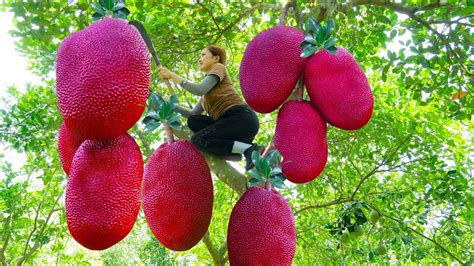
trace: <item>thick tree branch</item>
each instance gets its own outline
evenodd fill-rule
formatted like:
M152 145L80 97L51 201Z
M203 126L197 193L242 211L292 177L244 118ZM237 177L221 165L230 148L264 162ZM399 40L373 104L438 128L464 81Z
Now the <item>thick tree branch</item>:
M246 186L247 178L233 167L229 164L223 159L219 157L204 153L201 153L205 158L212 172L214 172L219 179L220 179L240 195L246 191ZM183 130L179 131L174 129L174 134L181 139L190 139L190 135L191 135L189 130Z

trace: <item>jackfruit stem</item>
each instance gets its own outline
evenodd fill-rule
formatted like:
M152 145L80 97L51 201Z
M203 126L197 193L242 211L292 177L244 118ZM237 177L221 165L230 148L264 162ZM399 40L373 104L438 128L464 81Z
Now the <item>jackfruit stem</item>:
M270 182L271 181L266 181L266 182L265 186L266 190L271 190L272 186Z
M301 76L298 81L297 90L297 100L299 101L303 100L304 92L304 84L303 77Z
M165 131L167 135L167 142L168 144L172 144L174 141L173 131L172 131L171 127L165 124L163 125L165 130Z

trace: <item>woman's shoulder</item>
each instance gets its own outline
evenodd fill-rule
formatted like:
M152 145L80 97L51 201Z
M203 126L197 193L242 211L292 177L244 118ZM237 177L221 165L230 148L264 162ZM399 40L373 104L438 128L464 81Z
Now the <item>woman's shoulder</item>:
M225 65L221 63L217 63L215 64L211 67L211 71L213 69L226 69Z

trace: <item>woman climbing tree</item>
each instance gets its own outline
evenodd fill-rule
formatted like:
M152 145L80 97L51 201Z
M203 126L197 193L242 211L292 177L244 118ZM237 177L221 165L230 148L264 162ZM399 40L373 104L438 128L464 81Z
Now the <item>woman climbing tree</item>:
M202 50L198 63L200 71L206 74L205 78L198 84L192 83L173 72L163 67L158 68L159 77L163 79L170 79L177 84L194 95L201 96L199 103L191 110L178 106L174 109L188 119L188 126L194 133L190 141L199 149L205 152L228 159L239 157L243 154L246 160L246 170L250 170L254 166L251 159L252 151L263 152L265 147L252 143L259 130L259 123L258 118L254 111L243 101L237 93L233 85L225 66L226 60L226 53L224 49L218 46L210 45ZM206 110L207 116L201 113Z

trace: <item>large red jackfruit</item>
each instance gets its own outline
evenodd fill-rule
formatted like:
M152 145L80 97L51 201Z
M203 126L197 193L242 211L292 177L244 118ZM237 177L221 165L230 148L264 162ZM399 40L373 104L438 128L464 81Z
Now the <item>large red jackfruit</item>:
M211 220L213 204L213 185L210 170L205 159L188 140L180 140L170 144L162 144L154 153L146 164L143 185L142 198L145 217L152 232L162 245L174 251L182 251L190 249L199 242L207 231Z
M106 18L92 24L83 30L70 35L60 44L56 64L56 78L57 96L60 110L66 124L77 134L86 139L102 140L118 136L125 133L137 122L144 110L149 93L150 77L150 66L148 50L139 32L125 21L113 18Z
M69 129L65 123L63 123L59 131L58 140L58 153L59 151L61 165L65 173L68 175L71 167L72 160L77 150L81 144L85 140L75 134Z
M338 51L336 55L332 54L326 50L321 50L312 56L305 67L304 80L311 101L331 125L346 130L354 130L359 129L368 123L371 117L373 109L374 101L371 89L366 76L355 60L349 52L341 47L337 47Z
M291 100L284 104L279 111L277 118L274 139L275 148L279 151L283 158L282 167L282 171L290 182L297 183L306 183L318 177L323 170L327 161L328 149L326 134L327 130L326 122L316 109L307 101Z
M285 199L276 190L269 190L259 187L252 187L242 195L232 211L229 222L227 240L228 253L230 265L291 265L295 253L296 243L296 231L294 219L292 211Z
M81 145L74 156L66 191L66 215L68 228L74 239L83 246L92 250L103 250L119 242L130 232L136 220L140 207L140 191L143 173L143 160L138 146L131 136L125 134L106 141L85 140Z
M300 31L290 26L276 26L260 33L249 43L244 54L240 67L240 85L245 100L253 110L262 113L269 113L277 109L290 95L304 69L307 59L300 57L301 50L300 45L304 38L304 34Z

